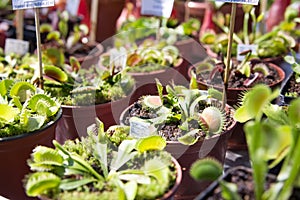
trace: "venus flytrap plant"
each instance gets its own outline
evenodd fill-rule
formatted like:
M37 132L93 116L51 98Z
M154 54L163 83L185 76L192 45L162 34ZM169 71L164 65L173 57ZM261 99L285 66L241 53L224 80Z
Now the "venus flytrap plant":
M149 113L153 113L154 117L147 118L133 117L129 120L137 120L146 123L150 123L150 127L154 127L154 134L163 135L163 131L161 128L164 124L171 125L176 125L179 129L175 135L177 140L181 143L187 145L191 145L197 142L201 137L205 138L216 134L220 134L224 129L225 123L225 114L218 102L218 101L212 97L220 96L220 93L212 89L208 91L201 91L197 89L198 87L194 76L191 80L189 88L179 85L166 85L166 95L163 95L162 90L162 84L157 80L157 84L158 96L145 96L141 97L139 102L141 103L142 109Z
M129 139L129 129L125 126L115 126L110 128L110 132L105 132L104 127L102 122L96 119L96 123L88 128L88 137L82 138L81 141L67 141L63 146L55 141L53 142L55 149L38 145L34 150L32 156L28 163L33 172L26 177L26 191L29 196L46 196L53 199L68 198L72 197L76 199L92 197L105 198L109 195L119 199L130 200L144 198L154 199L165 193L173 183L174 179L174 172L170 154L162 150L166 145L164 140L158 136L140 139ZM110 138L114 130L125 132L128 138L121 141L117 147L113 141L113 144Z
M56 100L37 88L32 84L28 82L24 81L20 81L16 82L10 79L5 79L0 82L1 93L0 91L1 98L0 105L1 109L0 116L0 123L1 129L0 134L3 138L7 137L31 132L39 129L54 118L57 114L60 108L60 104Z
M288 199L292 193L294 186L299 175L300 160L298 148L300 144L299 129L300 120L299 115L300 99L293 100L287 109L271 103L279 94L278 90L272 92L270 88L265 85L256 85L253 89L244 93L241 99L241 105L236 111L234 117L238 122L247 122L244 126L249 152L251 164L253 171L254 189L255 199L266 199L270 200L281 199ZM271 187L266 189L265 185L268 169L278 164L280 162L284 162L274 183L271 183ZM226 191L230 199L240 199L235 190L225 190L223 186L228 184L222 181L222 193ZM195 165L195 171L198 172L202 166ZM209 173L216 173L217 170L210 167L213 172ZM204 178L200 176L194 176L197 178ZM195 174L195 172L190 173Z

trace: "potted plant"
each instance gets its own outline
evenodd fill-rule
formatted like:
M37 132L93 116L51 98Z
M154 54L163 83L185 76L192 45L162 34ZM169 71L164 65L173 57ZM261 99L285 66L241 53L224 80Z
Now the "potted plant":
M285 72L278 66L272 63L265 62L257 58L251 56L251 51L247 51L249 52L245 52L246 56L241 62L232 59L231 64L228 81L228 88L226 94L228 104L233 106L237 104L239 97L243 91L251 89L255 84L262 83L268 85L274 89L280 86L285 77ZM189 77L191 77L192 71L196 74L198 84L200 89L206 89L210 87L220 90L225 86L223 82L226 65L225 64L225 60L220 60L209 58L203 61L196 64L190 67L189 72Z
M221 162L224 162L227 145L227 141L236 123L233 119L233 108L227 105L223 110L220 102L216 100L209 94L205 91L201 91L191 84L191 89L180 85L166 86L166 94L163 96L163 86L158 82L157 85L159 95L144 95L136 102L127 108L122 114L120 120L121 124L131 124L131 134L143 136L149 134L157 134L163 136L167 141L166 150L170 152L179 162L183 169L183 180L178 190L176 198L193 198L197 193L197 187L190 188L186 185L198 185L190 176L188 172L191 164L200 157L213 156Z
M69 26L70 17L67 11L63 11L62 13L58 13L59 18L58 27L52 27L50 24L44 23L40 27L43 38L42 50L44 55L50 59L54 65L61 66L65 63L69 61L70 56L76 57L81 64L83 68L88 68L93 65L97 64L99 57L103 51L103 47L100 43L94 42L89 41L88 36L89 32L89 28L84 24L77 23L72 26Z
M111 49L107 52L101 55L100 60L100 65L105 66L110 68L114 67L113 70L118 71L127 68L129 74L135 79L137 87L136 96L140 96L146 93L149 94L156 94L156 85L155 78L159 79L164 86L170 83L172 80L177 83L187 84L186 78L181 74L186 68L186 63L179 53L178 49L174 45L170 45L166 44L162 41L157 43L153 40L144 40L142 44L131 47L126 48L117 46Z
M142 41L150 38L154 40L164 41L169 44L177 47L182 58L186 59L188 62L193 63L200 60L202 55L198 51L205 53L205 49L199 44L198 39L198 34L200 27L200 22L198 19L192 18L189 19L184 22L179 23L177 19L172 17L168 19L164 18L160 19L156 17L148 17L144 16L136 19L129 19L123 23L121 27L118 30L119 39L125 45L129 45L133 43Z
M232 106L236 106L240 97L244 91L248 91L255 85L261 83L268 85L273 89L280 87L282 83L285 78L285 72L278 66L272 63L266 62L256 58L252 58L251 51L245 52L246 55L241 63L232 59L231 66L229 69L228 84L226 92L226 99L228 104ZM200 89L206 89L211 87L222 91L224 87L223 79L224 80L226 66L224 60L220 61L216 59L209 58L201 62L197 63L193 66L191 66L188 73L191 77L192 70L196 75L198 84ZM229 148L234 149L247 149L245 138L242 127L244 125L238 122L237 127L234 131L229 141Z
M246 195L255 196L255 199L289 199L292 195L294 188L297 187L297 179L299 176L298 170L300 165L298 152L299 144L299 132L298 127L299 121L298 112L300 104L299 99L294 100L288 107L280 106L271 103L279 94L279 90L272 92L268 86L264 85L257 85L251 90L245 93L242 99L241 106L235 111L235 120L242 122L246 122L244 128L246 135L250 158L252 171L248 171L253 179L252 191ZM282 164L279 168L279 173L271 178L268 174L268 168L273 167L282 161ZM227 188L227 195L231 195L229 198L233 195L238 196L228 184L222 181L222 189ZM196 164L194 174L196 178L200 170L201 164ZM268 183L268 188L265 187ZM199 176L204 177L203 174ZM267 183L268 180L272 182Z
M165 147L165 141L160 137L153 137L138 139L123 137L121 136L128 133L128 127L114 126L109 128L108 132L104 132L104 127L102 122L98 120L88 130L88 136L80 139L82 140L68 140L62 145L55 141L53 141L55 148L51 148L42 146L37 146L32 153L31 158L28 163L32 171L25 179L25 184L26 192L29 196L38 197L42 199L109 199L113 198L120 199L172 199L181 178L181 168L177 161L167 152L162 149ZM119 139L117 143L115 139Z
M7 55L0 51L0 77L1 79L5 79L26 80L31 80L34 76L34 72L37 71L37 59L36 55L28 54L26 54L22 56L12 53Z
M89 70L80 68L80 63L73 57L70 59L71 67L68 65L64 65L65 67L61 68L51 65L44 65L44 86L45 90L62 101L63 116L59 123L56 133L56 139L62 143L68 139L74 139L85 135L85 131L88 126L94 122L95 117L100 118L103 122L106 129L110 126L118 123L119 117L123 109L130 105L131 95L133 93L135 86L135 82L133 78L126 74L126 70L116 72L112 70L105 70L95 67L91 67Z
M299 86L300 78L299 80L300 70L300 65L297 61L297 57L296 52L292 50L290 55L285 56L284 59L290 66L291 73L290 73L283 84L281 91L281 95L279 98L278 103L283 105L285 104L289 104L291 100L297 98L299 95Z
M282 56L287 54L290 50L290 49L295 47L296 43L295 39L291 37L290 33L283 29L278 26L271 31L264 34L257 30L257 24L263 20L264 14L263 12L257 17L255 11L255 6L243 4L243 9L245 14L242 32L234 33L233 37L232 52L232 57L238 57L240 52L238 52L238 44L253 45L255 50L252 54L254 54L259 58L269 62L273 62L275 64L279 64L282 60ZM214 33L209 31L201 36L200 41L207 49L209 55L216 58L226 56L228 40L227 35L229 31L228 25L229 25L225 17L226 16L218 15L218 17L214 17L213 19L216 25L224 31L221 33ZM250 19L252 19L251 29L249 30L248 24Z
M46 94L40 89L28 82L22 81L17 81L10 79L5 79L0 81L0 108L0 157L3 162L0 167L0 174L1 178L0 185L1 187L0 192L4 197L12 199L24 199L28 198L24 193L22 180L25 174L29 172L29 168L26 163L26 161L29 157L32 150L36 145L52 146L52 141L55 137L55 129L58 121L62 113L59 102L55 99Z

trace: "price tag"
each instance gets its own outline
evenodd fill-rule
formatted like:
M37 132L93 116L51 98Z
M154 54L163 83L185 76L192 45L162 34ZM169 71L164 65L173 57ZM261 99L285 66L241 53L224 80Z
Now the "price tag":
M258 46L256 45L250 45L242 44L238 44L237 49L237 59L238 61L242 61L245 57L245 55L240 55L240 53L245 51L250 50L252 51L252 55L257 55L257 50Z
M28 53L29 49L29 42L27 41L19 40L15 39L7 38L5 42L5 54L15 53L19 55L23 55L27 53Z
M142 138L150 136L152 132L153 128L154 127L150 124L152 123L146 122L145 120L135 117L131 117L129 121L130 123L130 135L135 138Z
M171 14L173 8L174 0L142 0L141 9L142 16L143 15L151 15L163 17L169 18Z
M67 0L67 4L66 8L70 13L70 14L75 16L77 15L80 2L80 0Z
M54 6L55 0L13 0L12 2L13 10L26 9L36 8L47 7Z
M217 1L230 3L234 3L247 4L258 5L259 0L215 0Z

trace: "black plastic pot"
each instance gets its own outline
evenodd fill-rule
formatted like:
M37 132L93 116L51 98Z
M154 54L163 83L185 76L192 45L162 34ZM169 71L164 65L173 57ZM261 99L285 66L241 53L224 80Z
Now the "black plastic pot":
M245 179L249 177L252 177L252 169L244 166L237 166L233 168L232 168L227 171L215 181L210 185L194 199L196 200L200 200L215 199L219 199L221 198L220 194L221 190L220 191L220 186L219 182L222 180L224 181L231 182L231 180L234 174L239 174L240 171L242 175L243 174L246 174L246 177L241 177L239 178ZM267 177L267 183L271 183L275 181L277 177L271 174L268 174ZM239 188L244 187L246 186L244 185L238 185Z

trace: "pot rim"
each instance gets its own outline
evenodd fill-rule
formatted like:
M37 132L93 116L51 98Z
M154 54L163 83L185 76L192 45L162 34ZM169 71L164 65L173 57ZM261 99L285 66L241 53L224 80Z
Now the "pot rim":
M285 72L277 65L273 63L268 63L270 62L266 63L271 67L273 67L277 72L280 78L275 81L274 83L267 85L271 87L281 83L284 80L285 76ZM237 91L242 91L250 89L250 88L243 87L241 88L232 88L228 87L228 90ZM199 62L198 63L194 63L196 64L190 66L188 70L188 75L190 79L191 77L191 72ZM197 83L200 83L206 86L210 86L208 84L203 81L201 81L197 80ZM222 87L216 86L214 86L214 88L219 88L219 89Z
M172 156L171 157L173 164L174 162L176 173L176 177L174 185L161 197L157 200L162 200L167 199L174 195L180 184L182 180L182 169L178 161Z
M226 130L221 132L220 134L215 134L212 136L208 138L201 139L196 142L197 143L201 142L205 139L213 139L219 137L224 134L228 133L236 126L237 122L232 116L232 118L233 122ZM131 104L125 109L124 109L120 115L120 116L119 120L121 125L126 125L123 123L125 115L129 109L129 108L133 106L133 104ZM167 144L172 145L176 145L176 144L180 145L189 146L194 146L192 145L185 145L179 142L178 140L174 141L170 141L166 140ZM233 116L233 114L235 110L233 107L227 104L226 103L226 108L229 109L231 109L231 113Z
M31 132L19 134L19 135L12 136L1 138L0 139L0 143L3 142L11 141L24 138L25 137L33 135L39 134L45 130L47 129L54 124L59 121L59 120L62 116L62 107L60 107L59 111L57 113L55 118L51 121L46 124L39 129Z
M129 94L119 99L113 101L111 100L108 102L99 104L83 105L62 105L60 106L64 109L84 109L88 108L86 109L97 107L106 107L106 106L111 104L114 103L118 103L122 101L122 100L126 98L130 98L134 93L136 89L136 83L135 83L132 89Z

